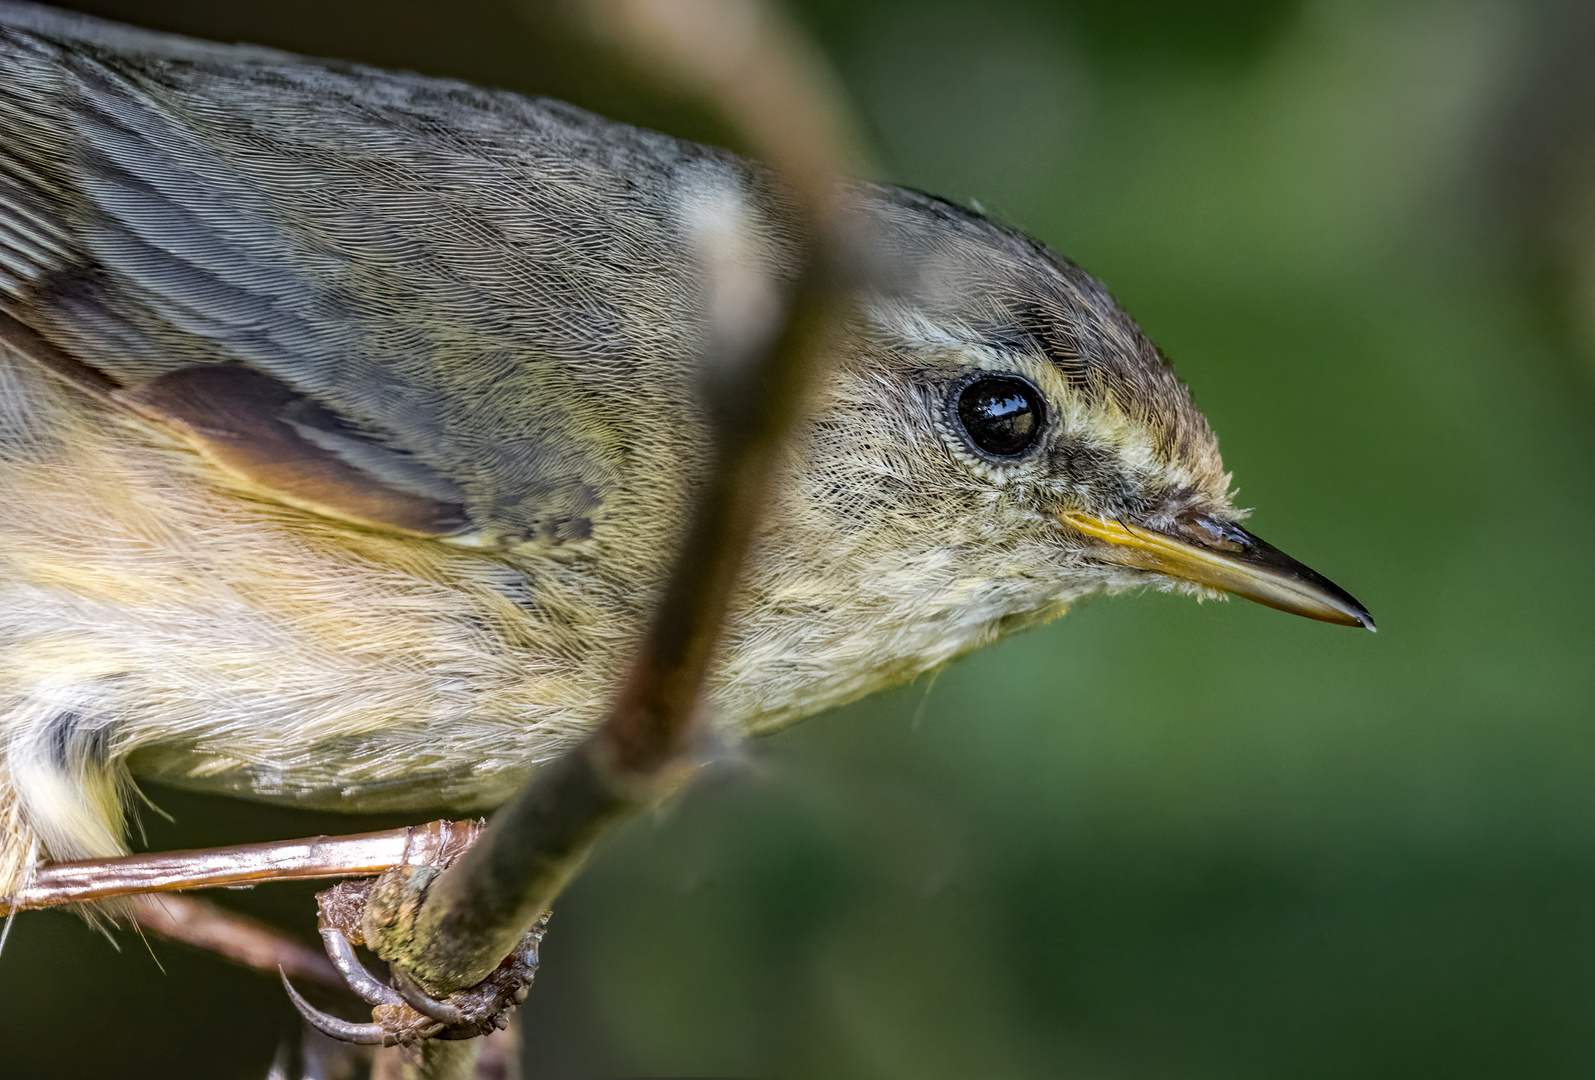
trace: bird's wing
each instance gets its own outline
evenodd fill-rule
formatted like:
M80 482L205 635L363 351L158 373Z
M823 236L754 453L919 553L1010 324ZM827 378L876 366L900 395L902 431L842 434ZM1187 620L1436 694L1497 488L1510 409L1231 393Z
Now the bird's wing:
M295 503L355 521L426 533L488 535L503 545L589 536L650 431L679 448L692 446L691 363L702 334L667 195L681 168L711 169L740 184L738 166L715 153L601 121L568 107L447 82L184 41L0 1L0 311L38 341L151 414L165 416L214 459ZM645 398L650 424L631 423Z

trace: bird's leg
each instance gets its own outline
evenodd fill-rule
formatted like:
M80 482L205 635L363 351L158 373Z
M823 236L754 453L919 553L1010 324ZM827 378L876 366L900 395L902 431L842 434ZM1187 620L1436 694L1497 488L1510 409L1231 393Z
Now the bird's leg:
M282 971L283 949L258 940L264 928L189 898L162 894L205 887L244 887L275 881L359 876L318 894L318 925L328 956L346 986L373 1007L373 1023L351 1024L316 1010L284 980L293 1001L310 1024L331 1037L358 1043L405 1046L428 1038L465 1039L504 1028L510 1010L524 1000L537 967L537 950L549 916L543 914L501 964L475 985L437 999L395 965L391 985L380 982L363 967L353 949L414 910L437 874L474 843L484 823L439 821L420 826L379 832L50 864L39 867L24 890L0 900L0 917L29 909L134 897L133 920L158 934L212 950L258 968L261 955L271 954ZM325 981L322 967L299 959L294 973ZM249 939L241 948L238 935L247 931Z
M47 864L35 868L26 886L12 896L0 897L0 918L25 910L213 887L246 887L275 881L374 876L399 865L446 865L475 842L483 826L482 821L438 821L419 826L335 837L320 836L283 841Z
M546 928L546 912L500 964L476 985L436 999L395 965L391 985L380 982L359 962L353 948L415 908L436 875L476 840L483 823L439 821L420 826L381 832L50 864L38 868L23 891L0 900L0 918L22 910L133 897L132 920L157 934L216 951L257 968L266 954L273 958L294 1003L310 1024L331 1037L351 1042L391 1046L412 1044L429 1038L466 1039L504 1028L509 1012L525 998L538 964L537 948ZM283 944L261 926L189 898L162 894L204 887L244 887L274 881L363 876L318 893L318 926L329 958L346 986L373 1007L373 1023L359 1024L339 1020L315 1009L288 984L285 962L299 975L327 982L324 967L283 951Z
M399 967L392 967L391 984L382 983L366 969L355 954L355 946L367 944L367 935L400 910L418 904L437 867L408 865L393 868L378 878L343 882L318 894L319 928L329 956L351 990L373 1007L371 1023L353 1023L335 1018L311 1006L283 976L284 985L294 1004L309 1024L330 1037L347 1042L388 1046L411 1045L429 1039L459 1040L477 1037L506 1027L510 1012L525 999L538 965L538 950L550 914L545 912L513 951L481 983L438 999L428 994Z

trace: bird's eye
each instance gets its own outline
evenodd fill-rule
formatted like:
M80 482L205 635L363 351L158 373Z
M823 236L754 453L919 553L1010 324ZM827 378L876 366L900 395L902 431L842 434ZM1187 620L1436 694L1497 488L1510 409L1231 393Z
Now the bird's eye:
M982 375L965 384L956 399L956 415L973 445L993 457L1016 458L1034 443L1044 423L1044 401L1040 392L1026 380L1012 375Z

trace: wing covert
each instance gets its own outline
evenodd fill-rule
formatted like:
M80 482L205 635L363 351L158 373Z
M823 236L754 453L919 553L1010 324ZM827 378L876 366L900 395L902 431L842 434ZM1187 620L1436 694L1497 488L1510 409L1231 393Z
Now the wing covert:
M458 511L497 546L585 539L604 515L638 450L632 415L640 392L665 413L662 438L679 453L694 454L691 361L700 348L697 284L676 253L681 241L666 198L646 197L639 185L669 185L682 165L721 167L715 153L595 120L571 108L414 76L280 61L262 50L202 49L197 56L146 54L40 35L4 24L15 5L0 4L0 308L56 347L132 392L203 364L252 370L336 421L294 435L300 452ZM251 397L224 396L229 409ZM744 178L727 162L728 183Z

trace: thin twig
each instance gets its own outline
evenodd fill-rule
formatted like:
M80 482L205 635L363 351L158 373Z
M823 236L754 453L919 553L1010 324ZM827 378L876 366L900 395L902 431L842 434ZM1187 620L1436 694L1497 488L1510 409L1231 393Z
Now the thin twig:
M600 0L592 5L597 25L619 48L645 60L665 80L700 93L732 122L776 169L806 234L805 260L778 326L763 334L733 334L714 326L717 379L705 379L705 403L716 441L716 470L706 483L664 595L607 722L589 739L540 773L495 818L476 845L436 879L394 883L395 890L424 890L421 903L372 904L396 917L367 931L367 942L438 994L475 985L498 965L616 823L674 792L689 774L699 699L746 549L774 484L782 447L819 370L829 332L846 305L857 275L835 180L845 140L829 93L794 33L769 6L748 0Z
M169 894L137 897L131 904L128 917L141 928L157 936L211 951L241 965L274 975L281 971L295 979L312 981L345 991L348 985L321 949L312 948L290 938L261 921L222 908L198 898Z

